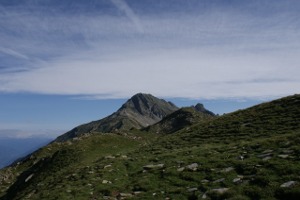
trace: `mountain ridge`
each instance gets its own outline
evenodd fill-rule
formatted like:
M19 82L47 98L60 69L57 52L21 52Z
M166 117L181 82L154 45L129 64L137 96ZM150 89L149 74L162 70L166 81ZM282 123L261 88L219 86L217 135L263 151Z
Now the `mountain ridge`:
M0 171L0 200L29 199L35 200L42 199L149 199L204 199L216 200L225 199L277 199L282 200L289 199L296 200L300 198L299 156L300 150L300 95L293 95L220 116L207 120L192 120L196 118L191 117L192 123L176 131L172 130L172 134L157 134L149 132L130 130L123 134L116 133L100 134L94 133L70 140L64 143L54 142L40 149L24 160ZM192 107L178 110L166 116L165 119L186 111L187 115L183 115L183 121L191 113L200 114Z
M100 132L104 133L113 132L127 131L133 128L138 129L151 125L159 121L164 117L179 109L177 106L170 102L157 98L150 94L141 93L137 93L125 102L117 111L106 117L102 119L94 121L78 126L64 134L58 137L55 141L61 142L84 134L88 134L94 132Z

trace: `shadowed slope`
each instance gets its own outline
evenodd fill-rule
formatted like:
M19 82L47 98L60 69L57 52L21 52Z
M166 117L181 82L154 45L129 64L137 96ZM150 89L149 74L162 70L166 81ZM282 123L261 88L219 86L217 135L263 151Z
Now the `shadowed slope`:
M173 133L179 130L190 126L197 123L210 120L215 118L215 115L210 111L206 110L202 104L198 104L194 106L182 108L172 113L164 118L160 121L153 125L147 127L142 130L155 133L162 133L166 134ZM199 110L199 105L201 105L201 106Z

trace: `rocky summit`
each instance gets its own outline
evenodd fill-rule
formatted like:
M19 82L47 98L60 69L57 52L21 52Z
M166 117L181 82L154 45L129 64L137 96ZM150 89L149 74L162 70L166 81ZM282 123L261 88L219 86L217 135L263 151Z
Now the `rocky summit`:
M120 132L129 130L133 128L138 129L151 125L159 121L169 114L170 114L179 109L179 108L172 103L156 97L150 94L138 93L130 98L127 102L122 105L121 108L111 115L105 118L85 124L81 125L62 135L57 138L56 141L65 141L72 138L77 137L84 134L96 132L108 133L109 132Z

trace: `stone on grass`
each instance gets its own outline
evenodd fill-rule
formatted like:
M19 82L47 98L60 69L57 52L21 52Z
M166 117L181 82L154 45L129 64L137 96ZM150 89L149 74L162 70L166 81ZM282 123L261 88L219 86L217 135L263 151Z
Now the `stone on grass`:
M219 183L224 181L226 179L224 178L220 178L222 179L218 179L214 181L212 182L214 183Z
M233 183L237 184L242 182L242 179L239 177L233 179Z
M280 158L283 158L284 159L289 157L290 156L285 154L281 154L277 156Z
M234 170L234 167L227 167L229 168L225 168L221 170L221 172L226 173Z
M197 188L188 188L188 190L186 191L190 192L194 192L198 190Z
M133 195L130 193L119 193L118 197L122 199L129 198L131 198Z
M105 169L113 166L110 164L103 167L105 168L102 169Z
M270 157L274 154L270 153L267 153L263 154L257 155L258 158L263 158L261 159L268 157Z
M197 171L199 165L197 163L193 163L191 164L186 166L187 169L191 171Z
M153 165L155 164L150 164L142 167L144 168L142 169L147 170L160 169L164 168L164 164L159 164Z
M103 180L102 183L103 184L111 184L112 182L107 180Z
M289 188L294 186L298 183L295 181L290 181L286 182L281 185L280 186L280 187L285 188Z
M33 174L29 175L25 180L25 182L27 182L35 175Z
M262 154L266 154L271 153L274 151L270 149L268 149L264 151L263 150Z
M178 168L177 171L180 172L184 171L185 167L180 167L182 168Z
M211 182L210 181L206 179L205 179L201 180L201 182L202 184L207 183Z
M105 159L115 159L115 156L107 155L109 156L105 156Z
M223 194L229 190L229 188L218 188L216 189L212 189L211 191L219 194Z
M267 161L273 158L270 156L269 156L262 158L263 161Z
M229 190L229 188L215 188L217 189L213 189L211 190L206 192L202 195L202 199L207 199L207 194L209 191L209 193L213 192L211 193L223 194Z

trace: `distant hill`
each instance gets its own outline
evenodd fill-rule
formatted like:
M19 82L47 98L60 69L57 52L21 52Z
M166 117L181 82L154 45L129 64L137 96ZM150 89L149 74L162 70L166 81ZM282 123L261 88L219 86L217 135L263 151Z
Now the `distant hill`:
M65 141L72 138L79 136L86 133L99 132L105 133L114 132L127 131L133 128L139 129L153 124L159 121L169 114L179 109L173 103L157 98L149 94L138 93L132 97L117 111L111 115L105 118L85 124L79 126L64 134L56 139L56 141Z
M219 200L226 199L256 200L263 199L296 200L300 199L300 178L299 174L300 166L300 95L293 95L231 113L216 117L206 112L198 112L194 107L184 108L167 115L158 123L147 128L155 130L172 132L172 134L157 134L150 131L130 130L123 132L100 134L94 132L69 139L63 142L54 142L42 148L11 166L0 170L0 200L30 199L34 200L45 199L197 199ZM143 111L139 113L153 113Z
M212 119L216 117L214 113L205 109L203 105L201 104L196 104L198 105L194 106L182 108L168 115L160 121L153 125L147 127L141 130L156 133L161 133L166 134L173 133L179 130L194 124Z

